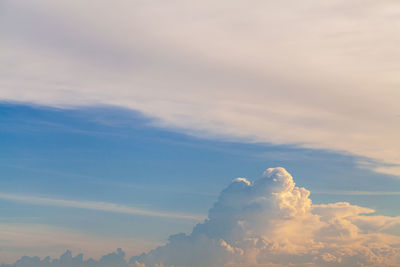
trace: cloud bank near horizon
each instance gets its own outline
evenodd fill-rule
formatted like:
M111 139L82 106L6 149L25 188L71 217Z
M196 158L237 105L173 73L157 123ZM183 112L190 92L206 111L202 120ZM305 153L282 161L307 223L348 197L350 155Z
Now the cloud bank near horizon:
M400 217L393 217L374 215L373 209L352 205L346 202L314 205L309 197L310 191L296 186L291 175L284 168L271 168L266 170L262 177L252 182L245 178L238 178L222 191L217 201L209 212L208 218L194 227L192 233L171 235L166 244L146 253L133 257L127 262L122 251L104 257L115 261L105 263L103 258L98 261L84 261L81 254L74 258L70 253L53 262L48 259L41 260L33 257L23 257L15 264L5 266L25 267L40 266L59 267L62 259L70 266L106 266L111 263L115 266L147 266L307 266L398 266L400 262L400 236L392 233L400 230Z
M368 158L359 165L381 172L400 176L400 109L398 104L400 79L400 60L398 31L400 8L399 1L354 1L338 0L326 2L317 0L301 1L255 1L251 5L246 1L204 1L195 4L184 1L98 1L94 2L41 0L33 2L5 0L1 2L0 31L2 38L0 45L0 100L25 102L58 107L78 107L84 105L112 105L140 111L145 115L156 119L156 125L170 128L199 136L251 142L267 142L275 144L287 144L316 149L328 149Z

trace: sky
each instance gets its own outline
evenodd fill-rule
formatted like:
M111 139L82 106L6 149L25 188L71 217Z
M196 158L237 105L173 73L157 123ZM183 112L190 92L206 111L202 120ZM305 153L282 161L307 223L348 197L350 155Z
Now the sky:
M0 2L0 262L6 266L58 266L64 263L75 266L250 266L389 266L400 264L400 93L400 49L400 2L391 0L379 1L337 0L326 2L313 0L301 1L152 1L5 1Z

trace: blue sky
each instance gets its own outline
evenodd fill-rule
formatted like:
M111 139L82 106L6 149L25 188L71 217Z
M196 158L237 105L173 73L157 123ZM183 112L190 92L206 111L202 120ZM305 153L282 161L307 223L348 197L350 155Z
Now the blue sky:
M120 263L120 267L170 265L199 266L231 266L239 261L239 266L287 266L296 262L319 266L400 265L400 65L399 34L400 3L396 1L317 0L249 1L240 0L200 1L110 1L50 0L24 1L2 0L0 9L0 262L11 263L24 255L56 258L68 249L98 259L97 266ZM24 258L26 266L55 267L72 255L68 253L51 263L34 258ZM146 252L127 263L128 257Z
M129 237L144 240L154 245L164 242L169 235L178 232L189 232L193 224L206 217L207 211L217 199L219 192L236 177L258 178L266 167L282 166L295 174L296 184L311 190L311 197L314 204L344 201L376 209L378 214L394 216L399 214L399 192L392 189L399 188L400 182L396 177L380 174L357 167L358 158L322 150L315 150L267 144L250 144L204 139L152 126L152 120L136 112L118 108L101 106L89 108L67 109L50 108L23 104L2 102L0 111L1 139L0 163L1 167L1 194L74 201L81 203L92 202L104 202L130 206L144 210L168 213L172 216L163 217L115 212L76 207L38 203L31 200L5 199L0 196L2 224L41 225L63 228L96 236L107 238ZM193 215L199 218L176 218L173 214ZM68 243L56 250L58 254L68 248ZM20 249L16 252L22 255L31 251ZM10 248L6 246L5 253L10 253Z

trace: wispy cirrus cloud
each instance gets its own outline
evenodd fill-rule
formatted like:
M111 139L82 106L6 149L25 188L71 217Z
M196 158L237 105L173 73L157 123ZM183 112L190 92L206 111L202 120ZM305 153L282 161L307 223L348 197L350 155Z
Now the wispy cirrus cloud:
M344 195L363 196L395 196L400 195L400 192L396 191L391 191L393 192L387 191L351 191L345 190L341 191L339 190L333 191L313 190L312 194L317 194L336 195Z
M137 215L144 216L149 216L174 219L200 221L206 216L195 214L188 214L169 212L158 211L146 209L142 209L131 206L124 205L106 202L86 201L81 201L60 199L44 197L22 195L14 194L0 193L0 199L17 202L34 205L50 206L75 208L82 209L95 210L107 212L127 214Z

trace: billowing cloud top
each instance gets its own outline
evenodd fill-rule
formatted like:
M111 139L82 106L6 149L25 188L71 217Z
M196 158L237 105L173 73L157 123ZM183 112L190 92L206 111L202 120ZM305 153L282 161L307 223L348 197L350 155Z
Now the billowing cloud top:
M222 191L217 201L210 210L208 218L202 223L196 225L191 234L179 234L171 236L167 244L142 255L133 257L126 264L122 250L97 261L84 262L80 256L74 259L69 254L65 256L71 262L69 266L105 266L105 259L115 259L106 263L115 266L278 266L400 266L400 237L389 232L400 225L400 217L373 216L374 210L357 206L344 202L322 205L313 205L308 190L296 186L291 175L284 168L272 168L266 170L261 178L251 182L244 178L237 178L228 187ZM60 266L61 258L52 263L47 259L43 260L47 265L33 265L34 261L39 262L38 258L22 258L15 266L23 267L42 266Z
M100 104L113 105L136 110L156 119L157 124L198 135L238 140L290 144L309 148L330 149L369 158L384 164L365 161L363 166L369 166L380 172L400 175L400 104L400 55L399 48L400 2L396 0L377 1L341 0L323 1L319 0L248 1L241 0L203 1L196 3L185 1L107 1L51 0L25 1L3 0L0 5L0 100L23 101L44 105L63 107Z

